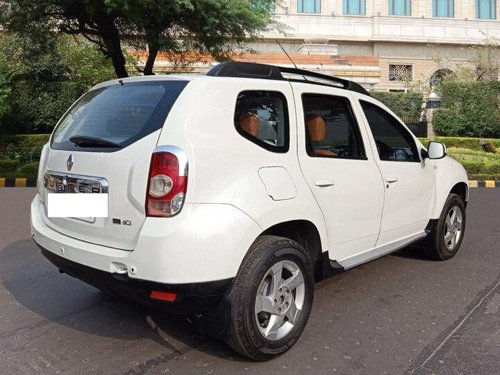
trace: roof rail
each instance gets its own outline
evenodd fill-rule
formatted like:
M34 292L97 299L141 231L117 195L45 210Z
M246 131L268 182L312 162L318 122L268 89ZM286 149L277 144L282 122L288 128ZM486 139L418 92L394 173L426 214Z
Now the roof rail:
M235 77L278 80L282 80L322 85L335 87L357 92L366 95L370 95L367 90L357 83L336 77L301 69L254 63L244 62L225 62L217 65L207 73L208 76L227 77Z

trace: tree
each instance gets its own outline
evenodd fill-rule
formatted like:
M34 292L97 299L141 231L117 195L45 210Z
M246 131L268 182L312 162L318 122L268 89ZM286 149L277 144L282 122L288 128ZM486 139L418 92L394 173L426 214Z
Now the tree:
M160 51L179 53L189 51L193 52L208 53L218 59L227 59L232 51L248 39L272 24L272 9L275 0L98 0L5 0L0 6L0 14L4 13L2 23L7 29L22 32L38 33L53 30L72 35L81 35L96 45L103 54L111 60L117 76L122 77L128 76L123 47L130 46L149 51L143 74L152 74L155 60Z
M0 34L0 119L4 114L0 133L19 133L50 132L60 117L77 98L92 86L98 82L114 78L114 70L110 63L89 42L58 34L52 32L41 36L36 34L31 37L24 35L5 33Z
M475 81L497 81L500 68L500 40L494 37L486 36L484 32L480 31L485 37L483 42L478 44L472 45L463 49L463 53L464 61L458 62L451 60L449 56L437 54L432 58L435 61L439 71L444 72L448 72L445 77L439 77L441 80L470 82ZM436 46L432 46L436 50L440 50Z

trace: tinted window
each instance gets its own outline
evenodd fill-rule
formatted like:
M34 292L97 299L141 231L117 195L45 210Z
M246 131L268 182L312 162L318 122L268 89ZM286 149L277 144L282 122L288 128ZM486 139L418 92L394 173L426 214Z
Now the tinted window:
M52 139L51 147L57 149L89 151L113 151L117 148L107 148L76 146L69 138L74 137L89 137L112 142L124 147L161 128L172 106L182 90L187 85L187 81L163 81L161 82L148 82L116 84L88 92L77 102L59 123L54 132Z
M376 144L380 160L393 161L420 161L416 145L410 133L404 128L400 122L391 115L379 107L365 101L361 101L362 107L368 122Z
M309 156L343 158L365 158L365 152L357 124L354 119L350 104L347 98L322 95L306 94L302 96L305 117L306 135L306 146Z
M245 91L238 95L235 112L234 121L237 131L243 136L251 141L268 150L276 152L284 152L288 151L288 113L286 100L283 94L277 92L263 91Z

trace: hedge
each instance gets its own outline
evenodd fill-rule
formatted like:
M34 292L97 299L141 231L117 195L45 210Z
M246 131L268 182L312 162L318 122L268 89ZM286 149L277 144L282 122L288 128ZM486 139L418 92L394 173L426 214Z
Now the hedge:
M13 84L10 96L10 106L11 110L4 116L0 130L3 134L26 133L44 133L51 132L60 118L77 98L83 93L77 82L46 82L18 81Z
M48 134L23 134L21 135L0 135L0 158L7 159L15 159L22 163L27 163L35 161L38 161L43 147L48 142L50 135Z
M458 137L442 137L438 136L433 140L444 143L448 148L459 148L479 151L483 151L482 147L480 144L480 140L487 140L491 142L500 153L500 139L480 138ZM419 138L419 139L425 147L430 140L426 138Z
M403 119L413 118L419 118L422 111L423 97L422 93L410 92L393 92L375 91L371 91L370 95L383 103L397 115Z
M17 177L32 177L36 178L38 173L39 162L32 162L24 165L18 168L15 173Z
M8 160L1 160L0 158L0 177L3 177L8 174L14 173L18 168L20 164L21 163L17 160L12 160L6 159Z
M436 133L443 136L489 137L494 138L500 137L500 110L498 106L498 98L500 94L500 85L496 82L487 82L483 81L475 82L452 82L443 82L440 89L443 95L442 108L435 111L433 115L433 126Z

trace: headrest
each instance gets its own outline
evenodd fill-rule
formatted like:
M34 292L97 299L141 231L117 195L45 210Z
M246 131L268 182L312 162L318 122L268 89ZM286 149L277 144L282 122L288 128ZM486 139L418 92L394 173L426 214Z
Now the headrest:
M258 116L254 113L248 112L241 114L240 121L240 128L244 131L255 137L257 136L259 131L260 123Z
M318 115L310 115L306 117L307 124L307 128L311 141L316 142L323 141L326 137L326 123L323 117Z

